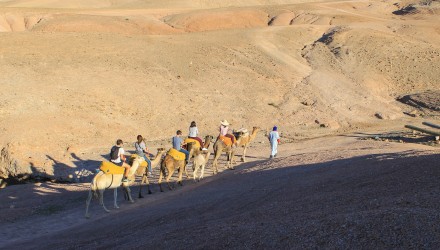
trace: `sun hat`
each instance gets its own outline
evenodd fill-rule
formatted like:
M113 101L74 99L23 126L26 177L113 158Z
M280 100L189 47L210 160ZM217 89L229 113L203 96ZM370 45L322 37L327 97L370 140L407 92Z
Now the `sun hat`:
M228 121L227 120L223 120L222 122L221 120L221 125L226 126L230 125Z

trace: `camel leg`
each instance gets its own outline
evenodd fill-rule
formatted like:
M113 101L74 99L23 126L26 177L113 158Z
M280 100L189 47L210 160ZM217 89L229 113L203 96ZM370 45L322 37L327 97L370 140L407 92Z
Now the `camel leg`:
M188 171L186 167L186 166L185 164L184 168L187 179L190 179L190 177L188 173Z
M144 174L141 180L139 185L139 189L138 198L144 198L141 193L142 187L142 183L143 185L144 180L146 177Z
M160 192L163 192L162 186L161 186L163 175L164 175L162 169L161 169L159 177L158 183L160 190Z
M246 155L247 145L244 146L243 154L241 158L242 161L245 162L246 162L246 158L245 160Z
M131 191L128 185L123 187L125 188L123 189L125 189L128 196L128 201L129 199L130 203L134 203L134 199L133 201L131 194Z
M106 212L110 212L105 206L104 202L103 197L104 190L98 190L99 194L100 203L103 208Z
M169 181L171 177L174 172L174 170L171 172L170 170L166 178L166 182L168 186L169 190L172 190L172 188L169 182Z
M217 174L218 172L218 158L221 156L216 154L215 155L213 161L213 166L212 164L213 168L213 174Z
M236 152L232 151L230 153L230 160L231 158L230 163L230 167L231 165L230 169L232 170L236 169L234 167L234 161L233 163L234 159L233 161L235 154L234 153ZM236 165L236 162L235 163Z
M203 177L206 163L205 163L203 164L202 164L201 168L201 172L199 178L199 182Z
M198 164L194 164L193 178L194 182L196 182L197 176L197 172L199 168L199 165Z
M186 172L185 164L179 168L178 184L181 186L183 186L182 180L184 169Z
M152 194L152 192L150 188L150 184L147 176L145 174L145 182L147 186L148 194Z
M88 213L90 203L93 196L92 191L91 189L89 192L89 193L88 197L86 201L86 209L85 216L86 218L90 218L89 211Z
M119 208L117 204L117 188L115 188L114 191L114 208L118 209Z

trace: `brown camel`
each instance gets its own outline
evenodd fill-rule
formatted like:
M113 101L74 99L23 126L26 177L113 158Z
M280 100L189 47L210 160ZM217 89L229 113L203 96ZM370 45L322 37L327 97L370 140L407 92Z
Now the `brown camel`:
M148 168L147 166L143 167L140 167L136 173L136 175L141 176L142 174L142 179L139 184L139 193L138 197L140 198L144 198L141 193L143 183L146 183L148 192L148 194L151 194L152 193L149 185L149 181L147 176ZM160 163L162 156L165 152L165 149L163 148L158 148L157 151L157 153L154 159L152 160L151 161L151 168L153 169Z
M214 144L213 149L214 147L214 152L213 169L213 173L216 174L218 173L218 160L222 153L222 152L226 152L228 158L227 161L227 168L232 170L234 169L233 164L233 160L234 154L235 149L230 145L226 145L222 140L218 139L217 140Z
M178 184L182 186L183 186L182 180L183 172L185 171L187 178L189 178L188 171L187 173L185 159L181 160L175 160L171 155L167 154L163 160L161 161L160 172L158 183L160 188L160 191L163 192L162 185L161 187L162 179L165 175L166 177L166 182L168 186L169 189L172 190L172 188L169 183L169 181L175 170L178 170ZM192 147L192 145L196 142L192 142L187 144L187 146ZM193 153L193 149L192 148L189 152L191 156Z
M247 148L249 145L255 138L257 134L261 129L258 127L253 127L252 133L250 135L247 131L247 133L242 133L240 132L236 133L240 136L237 137L237 147L243 147L243 153L241 159L244 162L246 162L245 156L246 158L246 152Z

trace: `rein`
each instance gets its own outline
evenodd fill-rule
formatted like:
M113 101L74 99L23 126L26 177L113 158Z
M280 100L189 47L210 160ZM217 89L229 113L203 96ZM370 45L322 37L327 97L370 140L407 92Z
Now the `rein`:
M110 184L106 189L108 189L112 186L113 182L114 176L115 175L111 174L112 178L112 180Z

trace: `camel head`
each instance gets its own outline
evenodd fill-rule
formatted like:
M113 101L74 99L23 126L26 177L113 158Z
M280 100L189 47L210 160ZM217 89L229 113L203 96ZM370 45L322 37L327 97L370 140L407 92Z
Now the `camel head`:
M143 157L137 156L133 159L131 166L129 174L129 176L131 176L135 174L138 168L143 161L145 161L145 159Z
M189 151L193 148L192 147L197 143L193 141L192 142L188 142L186 145L186 150Z
M157 148L158 154L159 154L165 151L165 148Z

